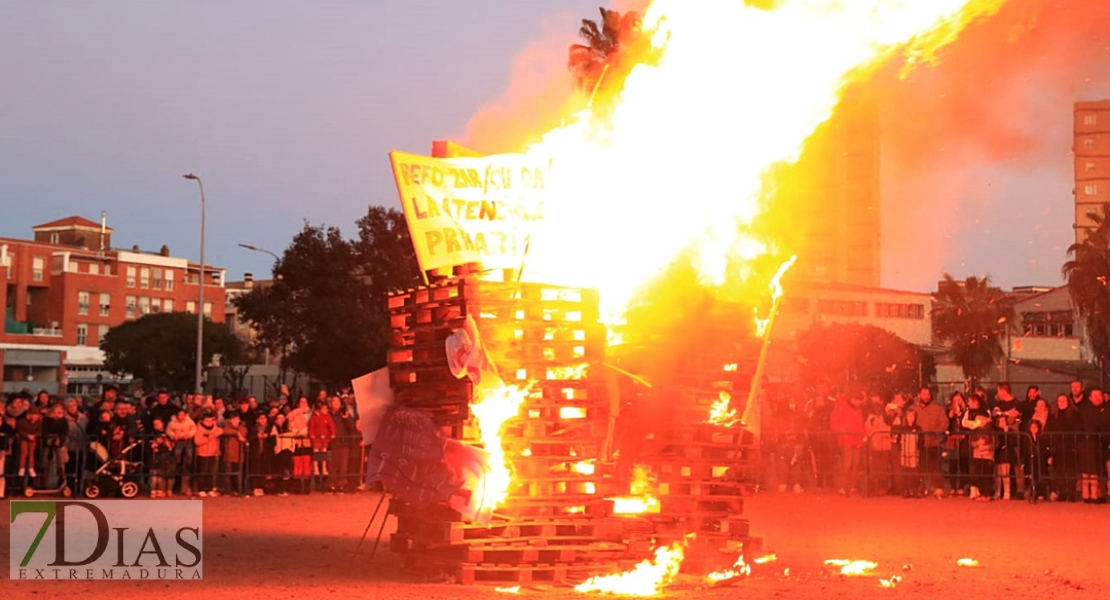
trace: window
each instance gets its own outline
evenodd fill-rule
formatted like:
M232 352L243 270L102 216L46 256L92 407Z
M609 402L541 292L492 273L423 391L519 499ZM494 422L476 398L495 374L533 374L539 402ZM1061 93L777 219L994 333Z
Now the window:
M98 344L104 340L110 328L108 324L99 324L98 327L98 341L97 339Z
M126 296L125 301L125 318L135 318L136 314L136 296Z
M173 312L174 304L174 300L168 298L163 300L163 311L168 313L169 312Z
M88 342L88 324L80 323L76 325L76 344L79 346L86 346Z
M42 257L33 257L32 276L33 281L43 281L44 277L45 263L45 259Z
M132 266L128 266L126 272L126 287L131 288L136 288L136 276L137 272L136 268Z
M1034 337L1074 337L1074 314L1070 311L1042 311L1025 313L1022 315L1024 335Z
M918 304L884 303L875 303L875 315L878 317L895 318L912 319L924 319L924 305Z
M88 268L88 273L94 275L99 275L100 267L99 263L89 263Z
M162 307L161 300L157 298L152 299L151 307L152 313L159 313L162 311Z
M150 285L150 268L140 268L140 289L149 289Z
M78 315L89 315L90 294L86 291L80 291L78 294Z
M174 287L174 271L171 269L166 269L164 273L165 289L168 291L173 291Z
M1089 126L1097 124L1097 115L1093 114L1084 114L1083 124Z
M1098 188L1097 184L1088 184L1084 186L1084 193L1089 196L1097 195L1098 192Z
M151 308L151 299L148 297L139 297L139 313L144 316L150 314Z
M99 296L99 316L106 317L110 316L110 294L106 293L101 293Z
M867 303L842 300L818 300L816 306L816 313L825 315L846 316L868 316Z
M1096 163L1092 162L1086 162L1085 165L1085 169L1087 172L1091 172L1095 170L1096 168Z
M60 234L58 233L51 233L50 236L50 243L53 244L59 244L60 242Z
M212 303L208 302L204 302L204 315L207 317L211 317L212 313Z
M163 287L163 270L160 268L154 268L152 272L153 274L153 289L157 290L161 290Z
M196 301L189 300L186 304L186 312L190 314L196 314Z
M1083 142L1084 149L1094 149L1096 144L1094 138L1085 138Z

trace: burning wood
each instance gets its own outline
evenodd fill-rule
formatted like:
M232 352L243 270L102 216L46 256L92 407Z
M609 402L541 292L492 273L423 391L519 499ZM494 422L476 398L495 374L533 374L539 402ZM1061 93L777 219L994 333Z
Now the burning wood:
M744 559L743 554L737 557L736 561L731 568L710 573L707 578L712 584L719 584L742 577L750 576L752 568Z
M968 558L962 558L957 561L958 566L965 567L978 567L980 563L976 559Z
M739 421L736 409L731 407L732 396L729 392L722 390L718 394L718 399L711 408L709 419L705 422L707 423L724 427L731 427Z
M594 577L575 587L576 591L583 593L596 592L610 594L642 597L656 595L677 577L684 557L684 544L675 543L668 546L657 548L653 560L645 560L629 571L611 575Z
M513 586L509 587L496 587L494 588L496 592L511 594L520 594L521 588L520 586Z
M613 501L613 515L628 515L650 513L659 513L661 508L657 495L657 482L650 469L643 465L636 465L633 470L633 479L630 485L630 496L607 498Z
M859 576L867 574L878 566L875 562L863 560L831 559L825 561L825 565L840 567L840 574L847 576Z
M481 397L470 408L479 429L484 448L490 455L489 465L490 470L485 479L485 484L482 490L482 505L493 508L499 506L506 499L512 480L512 474L502 444L501 434L506 422L517 415L521 405L527 396L527 390L515 386L504 385L481 391Z

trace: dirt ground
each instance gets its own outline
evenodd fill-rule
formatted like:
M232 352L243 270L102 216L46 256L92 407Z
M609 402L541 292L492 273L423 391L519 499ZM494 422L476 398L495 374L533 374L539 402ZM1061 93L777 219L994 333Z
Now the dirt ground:
M777 562L756 566L753 576L729 587L706 589L697 581L681 580L664 594L668 597L692 598L779 597L792 599L883 598L997 598L1018 599L1098 598L1110 595L1110 506L1013 502L978 503L963 499L848 498L763 492L748 499L745 509L755 534L764 538L766 549L777 554ZM255 598L418 599L509 597L492 589L423 582L405 571L383 543L376 558L369 558L369 543L356 558L352 555L378 497L371 494L336 496L205 499L204 580L200 582L9 581L0 587L0 598L79 598L89 600L130 597L237 599ZM825 559L865 559L879 563L874 576L845 578L823 566ZM523 589L520 595L541 598L582 597L567 589ZM903 580L893 589L882 588L878 578L900 575ZM3 562L9 561L8 524L4 524ZM978 559L979 568L959 567L958 558Z

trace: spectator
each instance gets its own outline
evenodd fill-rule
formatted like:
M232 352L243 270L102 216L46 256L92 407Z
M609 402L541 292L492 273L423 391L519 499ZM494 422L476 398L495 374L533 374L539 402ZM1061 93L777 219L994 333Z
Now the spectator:
M69 460L67 445L69 434L69 423L65 416L65 410L62 404L56 403L48 407L48 414L42 421L43 463L46 473L45 487L49 489L60 488L65 480L65 469Z
M927 493L932 491L939 499L944 493L941 479L940 458L941 443L948 426L948 417L944 409L933 401L930 387L922 387L919 392L918 398L914 409L917 413L918 423L922 429L923 441L923 448L921 458L922 471Z
M175 475L175 487L178 493L192 496L191 476L193 472L195 448L196 425L185 408L180 408L172 421L167 427L167 434L173 442L173 451L174 455L169 475ZM173 489L167 494L172 497Z
M167 475L171 470L174 456L173 452L174 440L167 434L165 423L159 418L155 418L151 424L152 433L149 441L151 457L151 498L159 498L172 495L171 485Z
M1016 461L1017 439L1010 432L1011 428L1010 417L1011 411L1003 411L997 408L994 412L994 425L997 431L995 438L995 467L994 500L1010 501L1012 494L1011 475L1012 467Z
M1039 498L1050 499L1050 492L1044 482L1044 476L1048 471L1048 457L1050 453L1047 444L1047 438L1042 432L1044 426L1040 420L1033 419L1029 423L1028 433L1029 439L1029 447L1022 457L1023 461L1026 465L1025 471L1029 478L1029 487L1028 492L1030 499L1035 501ZM1042 397L1037 402L1045 402Z
M287 496L289 492L289 486L294 470L294 454L297 444L296 438L290 433L286 415L279 413L270 425L269 433L270 439L274 440L274 473L281 478L278 483L278 496Z
M354 487L351 483L351 472L350 468L351 456L358 452L358 442L359 434L354 416L344 401L336 396L331 398L331 410L336 436L331 448L331 460L332 472L335 477L333 485L337 492L342 493Z
M1078 485L1078 448L1079 436L1082 429L1082 419L1068 394L1058 394L1056 401L1056 409L1045 424L1045 444L1048 450L1047 462L1052 483L1049 500L1054 501L1058 500L1071 502L1075 502Z
M35 470L35 457L42 434L42 421L40 411L33 407L26 411L26 417L16 423L16 431L19 443L18 452L18 476L23 477L28 476L32 478L38 477Z
M334 422L330 415L327 403L321 403L316 406L314 413L310 419L308 425L309 438L312 447L313 475L318 478L319 486L321 490L329 484L329 446L336 436L336 431Z
M174 406L170 401L170 396L166 389L159 389L156 395L154 404L147 410L148 420L151 424L155 420L160 420L164 424L169 424L178 411L178 407Z
M1071 397L1070 397L1072 405L1078 408L1085 403L1087 394L1081 381L1077 380L1073 380L1070 385Z
M4 498L6 494L7 462L12 449L13 443L16 437L16 422L15 418L7 415L5 411L0 411L0 499Z
M893 490L893 481L891 475L891 470L893 443L892 431L893 417L893 407L888 405L881 413L870 414L865 421L865 428L868 444L869 495L875 495L881 493L890 494Z
M240 413L232 412L227 417L222 432L224 451L222 455L223 461L223 471L226 475L224 488L231 496L237 496L242 488L242 482L241 475L247 440L248 428L241 422Z
M948 477L947 488L953 493L960 496L964 495L969 472L970 453L966 435L962 433L962 420L967 408L967 404L962 392L954 391L950 397L947 411L948 423L942 458L944 462L943 467Z
M905 411L902 423L895 425L892 429L896 436L900 469L898 475L897 487L901 490L902 498L912 498L924 495L924 483L921 473L921 454L924 442L921 428L917 421L917 413L912 407Z
M969 441L971 449L971 485L969 497L981 501L989 501L993 494L995 447L990 414L983 406L982 397L978 394L973 394L968 400L968 410L962 422L963 428L969 431Z
M838 449L831 429L830 422L832 409L831 400L827 395L827 387L819 386L818 390L807 408L807 435L814 462L815 480L815 487L822 490L826 490L831 488L837 463L836 454Z
M220 438L222 431L216 424L215 415L209 412L202 415L200 423L197 424L194 438L197 466L197 472L195 477L197 481L198 495L202 497L210 496L215 497L219 496L215 477L218 466L218 459L220 455Z
M249 472L250 478L249 485L254 496L260 496L264 495L265 482L270 479L273 474L273 466L275 451L276 436L271 436L271 428L269 420L266 416L260 414L250 428L248 436L249 442Z
M839 467L840 473L840 495L858 493L858 479L860 468L861 449L866 437L862 409L865 398L863 394L853 394L838 399L830 417L830 426L835 435L840 457Z

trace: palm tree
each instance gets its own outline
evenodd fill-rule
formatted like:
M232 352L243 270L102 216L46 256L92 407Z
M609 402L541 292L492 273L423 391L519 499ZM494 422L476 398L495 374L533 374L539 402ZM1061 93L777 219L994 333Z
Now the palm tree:
M1073 257L1062 266L1062 273L1067 281L1068 290L1072 303L1084 321L1088 341L1102 371L1106 368L1105 359L1110 348L1110 291L1107 286L1110 275L1110 230L1107 226L1106 215L1110 214L1110 204L1104 202L1101 214L1093 210L1087 214L1095 224L1095 228L1083 242L1071 245L1066 252Z
M956 363L960 365L965 377L974 382L988 374L990 370L1006 354L1002 344L1014 314L1013 304L1001 290L990 285L989 277L968 276L962 283L946 273L936 295L937 303L932 312L934 329L938 337L949 346Z
M582 20L578 35L587 43L572 45L569 50L568 68L572 71L579 87L586 90L592 90L598 85L607 67L611 67L618 59L623 47L639 35L641 16L636 12L630 11L623 14L602 7L600 23L586 19Z

